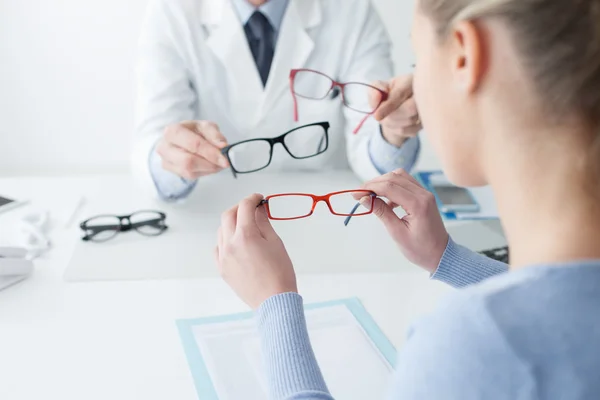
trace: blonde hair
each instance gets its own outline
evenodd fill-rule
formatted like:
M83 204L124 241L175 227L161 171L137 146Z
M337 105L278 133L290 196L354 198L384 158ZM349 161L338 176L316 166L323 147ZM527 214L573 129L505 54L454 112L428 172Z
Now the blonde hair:
M600 175L600 0L420 0L421 10L432 19L438 31L440 38L444 38L457 22L487 18L498 18L506 24L513 36L516 48L541 100L541 105L548 115L558 117L573 116L596 132L589 159Z

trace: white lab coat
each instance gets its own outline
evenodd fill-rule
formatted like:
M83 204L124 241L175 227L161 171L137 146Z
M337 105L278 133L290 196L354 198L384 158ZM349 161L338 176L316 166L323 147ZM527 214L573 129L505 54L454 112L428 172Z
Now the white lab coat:
M217 123L230 143L254 137L273 137L301 124L323 121L331 122L329 149L323 154L307 160L294 160L281 148L276 148L270 171L295 169L304 170L320 170L324 168L345 168L349 165L363 181L379 175L368 154L369 137L380 132L378 124L371 118L356 136L351 132L364 115L342 106L341 97L317 101L299 99L299 122L293 122L293 101L289 87L289 71L294 68L308 68L322 71L340 82L386 80L392 76L393 69L387 33L370 0L291 0L281 25L267 86L263 88L242 25L230 0L152 0L142 28L137 71L137 113L133 157L133 171L139 181L154 189L148 162L150 152L167 125L186 120L209 120Z

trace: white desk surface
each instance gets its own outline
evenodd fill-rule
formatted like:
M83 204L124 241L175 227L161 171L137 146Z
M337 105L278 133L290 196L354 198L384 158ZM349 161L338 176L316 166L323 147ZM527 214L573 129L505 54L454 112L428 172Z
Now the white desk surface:
M248 310L219 278L171 280L68 283L63 280L63 275L74 245L79 239L78 223L92 211L85 207L68 229L58 225L51 233L54 249L36 261L34 276L0 293L0 400L38 399L85 400L103 399L162 399L193 400L197 397L175 325L175 319L198 317L243 311ZM442 294L449 290L445 285L428 280L427 274L412 266L398 252L398 271L393 273L351 274L308 274L298 276L299 288L307 303L349 297L358 297L396 347L400 347L411 321L432 309ZM118 201L118 191L129 186L129 177L117 175L81 178L0 178L0 193L31 199L32 206L47 209L64 224L78 196L84 195L89 200L106 194L107 188L113 188L113 197ZM0 214L0 245L9 244L10 230L24 209ZM344 254L329 255L352 262L352 250Z

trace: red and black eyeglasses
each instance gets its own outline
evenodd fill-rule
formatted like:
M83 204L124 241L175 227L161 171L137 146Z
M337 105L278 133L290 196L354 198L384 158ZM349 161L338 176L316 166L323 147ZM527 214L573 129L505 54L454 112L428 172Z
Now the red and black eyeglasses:
M322 100L330 96L334 97L341 93L343 104L347 107L360 113L366 114L352 133L356 134L367 120L388 97L386 92L376 87L364 83L356 82L340 83L321 72L309 69L292 69L289 76L290 82L290 89L293 97L294 107L294 120L298 122L298 104L297 97L315 100ZM380 99L378 103L372 106L369 101L374 92L378 92Z
M347 217L343 223L347 226L352 216L361 216L371 214L374 208L374 201L377 196L374 192L366 190L345 190L320 196L312 194L300 193L288 193L271 195L262 200L259 206L264 205L267 212L268 217L273 220L292 220L304 218L311 216L319 202L325 202L332 214ZM363 209L359 210L362 205Z

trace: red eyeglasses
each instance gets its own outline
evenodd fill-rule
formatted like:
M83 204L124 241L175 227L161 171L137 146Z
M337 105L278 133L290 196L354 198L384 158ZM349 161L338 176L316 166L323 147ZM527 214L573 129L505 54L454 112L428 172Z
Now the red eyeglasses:
M295 193L278 194L267 196L259 205L264 205L266 209L268 217L273 220L292 220L304 218L311 216L314 212L317 203L322 201L326 203L331 213L335 215L348 217L345 222L346 226L352 216L360 216L372 213L376 196L374 192L366 190L347 190L338 192L331 193L321 196L311 194ZM366 197L370 198L368 202L363 201L356 203ZM357 211L361 205L364 209Z
M292 69L290 72L290 89L293 97L294 105L294 120L298 122L298 111L297 96L308 99L317 100L322 100L329 96L334 99L341 91L342 101L345 106L357 112L366 114L365 116L354 130L354 135L358 132L368 118L375 112L382 102L387 99L388 94L382 90L371 85L357 82L341 83L334 80L321 72L309 69ZM369 100L375 91L380 94L380 101L373 107L371 106Z

